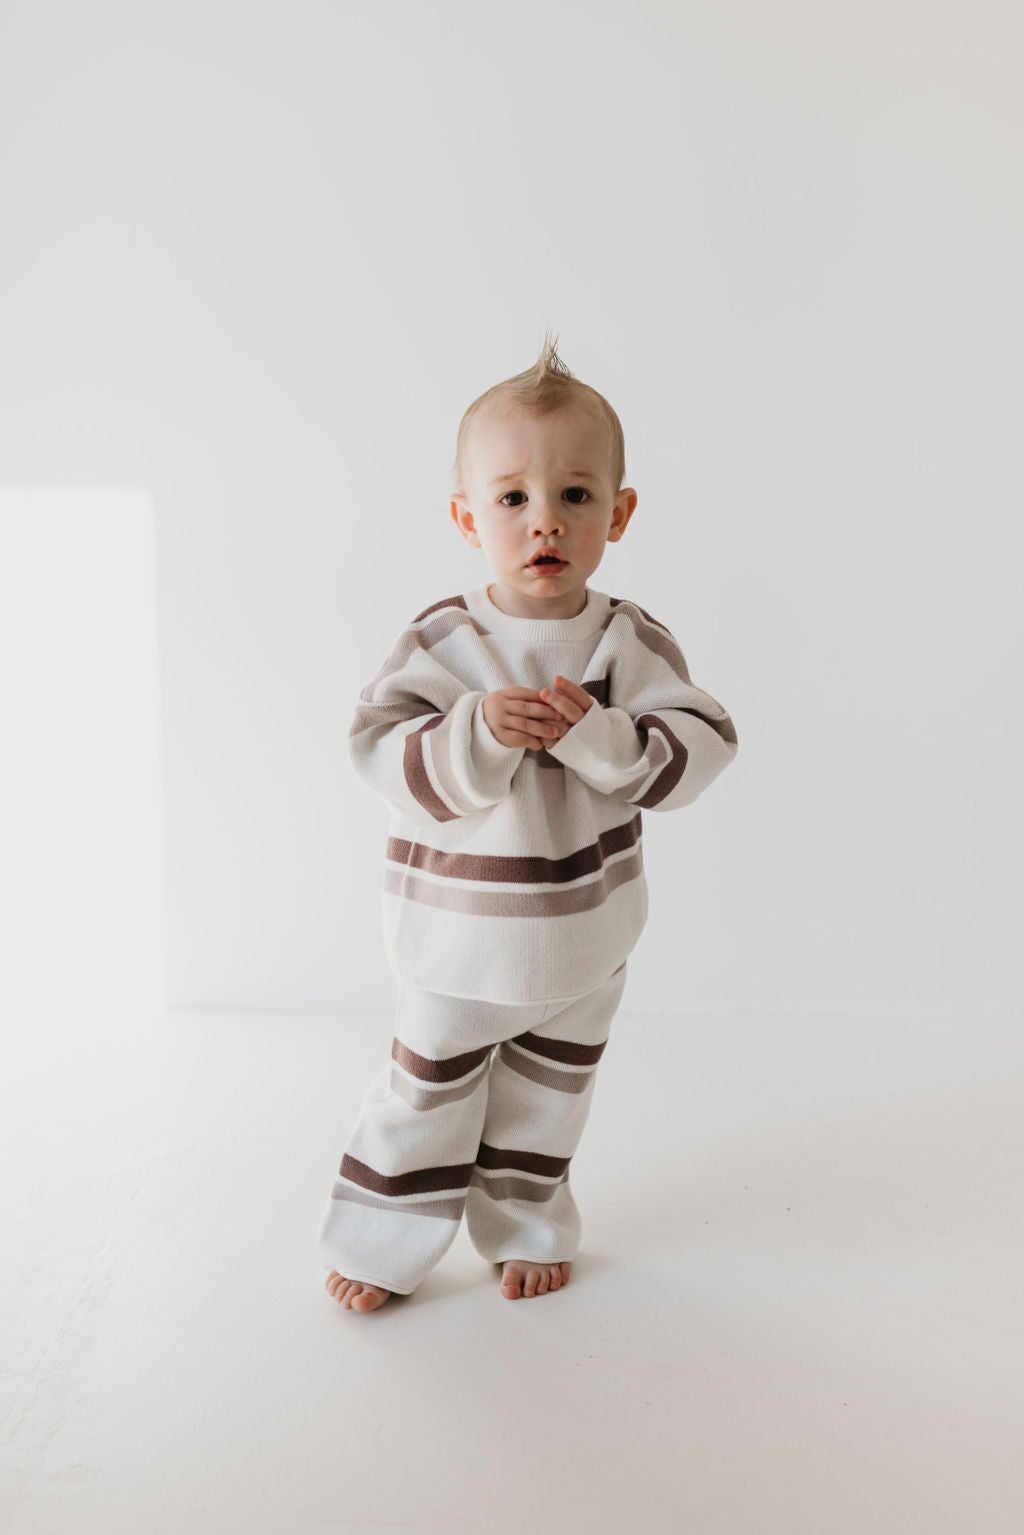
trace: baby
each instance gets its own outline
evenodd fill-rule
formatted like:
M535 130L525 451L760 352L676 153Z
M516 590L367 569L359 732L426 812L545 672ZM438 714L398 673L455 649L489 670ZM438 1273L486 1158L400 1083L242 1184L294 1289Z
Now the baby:
M635 604L587 586L609 542L621 540L638 501L625 479L623 431L605 398L570 374L547 337L535 367L490 388L469 407L459 428L451 516L467 544L484 550L494 581L429 605L411 621L359 701L348 739L353 771L391 810L383 889L383 937L399 992L391 1057L366 1092L322 1220L318 1243L328 1291L346 1310L374 1311L393 1293L410 1294L449 1248L465 1212L470 1239L483 1258L502 1266L501 1293L508 1298L539 1296L566 1286L582 1230L568 1172L587 1118L597 1070L648 906L642 856L642 810L671 810L691 803L735 757L738 738L726 709L691 683L683 654L669 629Z

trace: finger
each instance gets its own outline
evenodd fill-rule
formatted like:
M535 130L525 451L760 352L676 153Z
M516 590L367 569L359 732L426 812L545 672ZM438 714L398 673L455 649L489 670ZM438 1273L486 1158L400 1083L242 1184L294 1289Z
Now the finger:
M508 714L502 722L503 728L507 731L532 741L537 739L548 740L562 733L566 722L556 715L552 720L541 720L523 716Z
M553 692L550 695L554 701L554 705L563 717L571 723L575 723L582 718L584 711L582 707L573 701L567 695Z
M513 701L508 705L508 712L519 717L528 717L549 720L558 716L555 708L545 702Z

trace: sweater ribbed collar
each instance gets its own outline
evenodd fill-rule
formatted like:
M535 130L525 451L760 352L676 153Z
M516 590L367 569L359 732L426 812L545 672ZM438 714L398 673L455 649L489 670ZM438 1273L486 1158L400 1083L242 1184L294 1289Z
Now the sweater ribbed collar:
M506 614L494 605L485 585L463 593L469 613L488 631L515 634L524 640L551 644L580 641L599 631L607 619L610 603L609 596L587 587L587 604L579 614L569 619L542 619L522 617Z

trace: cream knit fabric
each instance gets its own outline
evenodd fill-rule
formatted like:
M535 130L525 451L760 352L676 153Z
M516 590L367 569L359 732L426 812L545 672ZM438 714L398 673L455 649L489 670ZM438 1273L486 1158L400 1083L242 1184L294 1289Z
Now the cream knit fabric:
M497 1262L511 1257L544 1264L571 1260L578 1252L582 1221L569 1183L569 1167L589 1113L597 1069L627 977L625 963L591 991L567 1002L517 1006L486 1003L400 986L390 1061L370 1083L321 1220L317 1250L323 1268L400 1293L411 1293L448 1249L465 1211L470 1239L483 1258Z
M693 801L735 757L738 739L729 714L714 698L691 683L683 653L669 629L635 604L589 589L586 608L571 620L529 620L500 612L483 587L433 603L410 622L360 699L349 734L349 755L355 774L391 807L383 887L383 928L386 953L396 980L456 997L521 1005L575 997L593 988L622 965L640 935L647 916L647 890L642 861L641 812L677 809ZM506 747L493 736L482 714L485 695L508 686L547 687L560 672L591 693L596 703L561 739L540 751Z

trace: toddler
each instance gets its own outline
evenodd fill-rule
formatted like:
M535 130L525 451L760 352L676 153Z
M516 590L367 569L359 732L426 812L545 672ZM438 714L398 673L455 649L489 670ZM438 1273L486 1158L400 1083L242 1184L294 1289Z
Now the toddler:
M587 1118L597 1069L649 905L642 859L642 810L669 811L691 803L735 757L738 739L730 716L715 699L692 684L682 652L669 629L637 605L587 586L609 542L621 540L638 501L625 479L623 432L617 415L603 396L571 375L548 337L535 367L490 388L469 407L459 428L451 516L466 543L483 550L494 581L430 604L409 623L358 703L348 739L352 769L391 809L383 885L383 926L387 957L399 987L391 1059L369 1086L321 1221L318 1247L329 1293L346 1309L374 1311L393 1293L410 1294L449 1248L465 1211L470 1239L483 1258L502 1266L501 1293L508 1298L539 1296L566 1286L582 1230L568 1172Z

